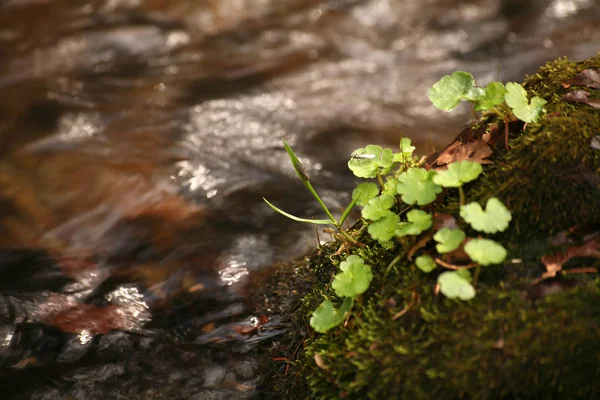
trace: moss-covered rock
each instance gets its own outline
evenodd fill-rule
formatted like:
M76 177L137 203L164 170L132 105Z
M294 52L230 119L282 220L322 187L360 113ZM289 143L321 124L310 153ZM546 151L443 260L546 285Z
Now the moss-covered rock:
M524 83L528 91L548 100L545 116L537 123L524 127L519 123L511 124L510 150L506 151L502 139L495 146L491 164L484 167L484 176L465 188L468 200L483 201L492 196L499 197L512 211L513 221L509 230L494 237L509 249L509 261L504 265L484 268L477 284L477 298L468 302L447 299L434 293L437 273L423 274L405 256L384 279L383 275L391 260L398 255L364 239L365 247L353 249L371 265L375 276L370 289L357 302L345 326L324 334L313 334L305 343L305 351L299 360L311 393L308 397L318 399L505 399L600 398L600 280L595 273L562 276L531 285L545 270L539 257L553 251L549 239L556 233L577 224L600 225L600 151L589 144L600 131L600 111L586 105L566 103L561 97L570 89L561 84L587 68L600 68L600 56L584 62L561 60L548 64ZM333 297L330 284L340 258L336 253L338 245L332 243L317 251L309 263L315 275L315 288L305 298L299 317L307 325L310 314L325 296ZM500 120L489 118L478 122L459 138L464 141L499 128ZM584 258L566 265L590 268L600 266L598 259ZM444 202L435 206L438 210L452 211L457 209L457 199L447 196ZM595 96L600 97L600 90L586 88Z

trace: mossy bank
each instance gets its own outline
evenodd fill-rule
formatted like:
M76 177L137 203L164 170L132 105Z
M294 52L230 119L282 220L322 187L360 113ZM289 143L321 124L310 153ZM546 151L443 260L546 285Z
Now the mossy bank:
M359 298L344 326L322 334L313 333L305 342L295 370L305 376L308 388L301 396L318 399L530 399L591 399L600 398L600 280L594 271L600 264L597 258L575 258L564 265L565 270L577 268L584 274L560 274L555 278L534 283L546 270L540 258L575 244L563 233L574 226L583 231L581 238L598 233L600 222L600 150L593 144L600 132L600 111L588 105L565 102L562 96L578 87L564 84L585 69L600 69L600 60L598 56L584 62L573 62L562 59L546 65L523 83L529 93L547 99L545 115L535 124L510 123L510 151L504 148L502 119L491 117L478 121L463 132L457 139L465 143L491 132L493 153L482 177L465 187L466 200L484 202L493 196L502 200L512 212L513 220L508 231L492 236L509 250L509 256L503 265L484 267L476 285L477 295L472 301L451 300L435 293L437 273L424 274L406 256L383 278L390 261L407 249L385 250L366 236L361 240L365 246L352 250L372 266L374 277L369 290ZM298 315L300 326L307 327L311 312L326 298L335 299L330 284L344 255L338 251L340 243L330 243L315 252L309 263L315 282L314 290L306 296ZM450 194L431 211L456 212L459 200ZM591 98L600 98L600 89L585 87Z

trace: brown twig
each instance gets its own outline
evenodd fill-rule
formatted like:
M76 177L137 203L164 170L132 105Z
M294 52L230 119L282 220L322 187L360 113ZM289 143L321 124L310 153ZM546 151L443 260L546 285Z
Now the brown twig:
M465 265L456 265L450 264L438 258L435 258L434 261L439 265L452 270L471 269L476 267L479 265L476 263L472 263Z

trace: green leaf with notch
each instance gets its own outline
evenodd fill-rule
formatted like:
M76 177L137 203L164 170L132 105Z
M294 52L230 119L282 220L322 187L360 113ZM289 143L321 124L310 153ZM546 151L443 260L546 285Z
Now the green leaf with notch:
M456 162L449 164L447 170L437 172L437 173L433 178L433 182L444 187L459 187L466 183L476 179L481 174L482 170L481 164L474 162L465 160L465 161Z
M376 221L384 217L387 213L390 208L394 205L395 201L394 196L387 194L383 194L370 200L364 207L361 212L362 217L367 220Z
M447 253L455 250L459 247L462 242L466 237L466 234L460 229L456 229L442 228L435 234L433 238L437 242L436 249L440 254Z
M476 101L474 107L475 111L483 111L488 110L497 106L504 102L504 97L506 93L506 89L504 85L500 82L490 82L486 87L483 96Z
M388 173L393 164L393 152L389 149L384 149L380 146L376 145L369 145L364 148L357 149L352 153L351 158L348 162L348 166L355 176L362 178L374 178L378 175Z
M374 240L383 241L388 241L392 239L395 235L396 227L399 221L399 215L391 211L387 210L382 218L368 225L368 231L371 236Z
M490 233L494 233L504 231L508 226L512 218L510 211L506 207L499 199L492 197L487 202L485 212L482 208L480 204L475 201L461 207L460 212L460 216L476 230L481 232Z
M351 310L353 305L353 298L345 298L338 310L335 310L333 303L329 300L324 300L321 304L313 313L310 320L310 325L318 332L323 333L341 324L345 319Z
M508 106L511 107L513 114L519 119L527 123L536 122L543 111L543 108L547 101L537 96L533 97L529 103L526 90L518 83L510 82L506 84L506 89L505 100Z
M398 237L402 237L408 235L418 235L430 228L432 225L432 215L426 212L421 210L416 209L408 212L407 217L408 222L402 222L398 224L395 234Z
M474 261L482 265L499 264L505 260L507 253L503 246L493 240L485 239L473 239L465 244L464 249L468 256Z
M372 271L370 266L365 264L363 259L357 255L349 255L345 261L341 262L340 267L342 272L336 275L332 284L332 288L334 289L337 296L342 297L349 297L353 298L363 293L368 289L373 276Z
M356 204L360 206L364 206L372 199L376 197L379 193L379 189L376 183L370 182L363 182L358 185L352 192L352 199L356 200Z
M438 277L438 283L440 286L440 291L447 297L451 299L457 298L464 301L465 301L475 298L475 290L469 281L464 278L455 271L442 272Z
M435 175L435 171L428 171L422 168L410 168L398 176L397 193L400 194L403 202L410 205L417 203L419 205L425 205L434 201L442 190L440 186L436 185L432 179Z
M450 111L456 107L469 93L475 86L475 81L473 77L470 73L462 71L455 71L452 76L446 75L433 85L429 92L429 98L435 107L441 110ZM472 93L470 97L475 97Z

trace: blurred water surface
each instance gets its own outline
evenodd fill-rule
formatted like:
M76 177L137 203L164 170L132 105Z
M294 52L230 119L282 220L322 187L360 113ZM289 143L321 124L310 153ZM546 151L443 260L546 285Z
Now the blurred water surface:
M562 56L583 60L597 53L600 40L600 4L592 0L214 0L199 1L129 0L6 0L0 3L0 232L0 364L5 398L246 398L257 395L258 362L250 350L285 330L285 318L273 310L266 324L245 301L248 277L270 264L299 257L315 244L313 231L274 214L262 201L262 196L297 216L321 216L321 212L296 179L281 143L283 137L297 150L324 201L336 210L343 208L355 181L344 166L351 151L372 142L396 147L401 136L411 137L423 154L448 144L468 117L465 110L449 115L431 108L426 90L441 76L457 69L471 71L481 83L491 80L521 80L544 62ZM241 328L261 325L262 335L249 335Z

